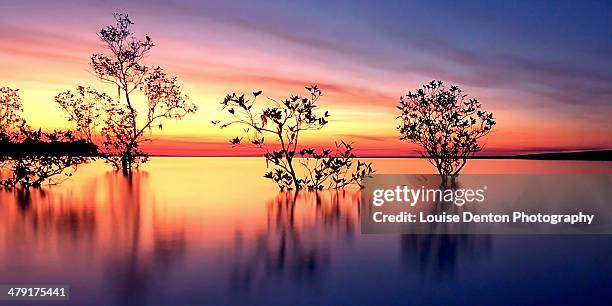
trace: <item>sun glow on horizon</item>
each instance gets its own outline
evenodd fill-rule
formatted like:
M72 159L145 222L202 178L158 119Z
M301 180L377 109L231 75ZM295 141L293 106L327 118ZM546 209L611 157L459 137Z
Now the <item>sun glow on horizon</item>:
M156 21L154 7L149 14L139 12L133 16L137 36L149 33L156 45L145 62L164 67L169 74L177 76L185 92L198 107L199 112L180 121L166 121L161 130L154 129L152 138L157 141L144 145L153 155L242 155L252 151L232 149L227 140L235 136L235 131L219 129L210 122L222 116L219 103L227 93L249 93L262 89L267 96L279 99L295 94L304 94L304 87L316 83L324 92L318 104L321 110L330 110L330 124L320 131L304 135L304 145L329 146L339 139L356 143L356 152L367 155L412 155L416 147L399 141L396 105L401 95L434 78L458 84L471 96L479 98L485 109L495 113L498 124L488 137L484 153L607 148L612 148L611 123L602 119L612 113L610 105L592 105L587 112L579 106L557 102L554 96L547 96L520 87L486 86L481 82L455 77L468 72L446 70L428 71L440 63L416 63L426 56L426 52L405 53L406 67L387 65L384 53L394 54L400 50L393 42L372 46L383 55L361 53L349 43L335 45L325 37L307 36L264 26L268 24L228 23L213 16L198 17L188 14L184 18L162 23ZM2 85L20 89L25 118L32 127L48 130L69 127L65 116L53 101L54 95L79 85L95 87L116 98L116 88L98 80L87 63L92 53L105 52L95 32L112 21L110 8L89 9L83 5L70 4L71 10L83 13L74 20L57 19L55 10L45 14L43 6L34 8L25 3L13 5L16 10L31 17L31 22L22 23L15 17L7 16L1 23L0 57ZM185 13L178 8L169 8L167 14L175 17ZM469 59L449 57L459 64ZM371 36L373 41L385 38ZM330 34L320 29L322 35ZM131 11L129 5L124 10Z

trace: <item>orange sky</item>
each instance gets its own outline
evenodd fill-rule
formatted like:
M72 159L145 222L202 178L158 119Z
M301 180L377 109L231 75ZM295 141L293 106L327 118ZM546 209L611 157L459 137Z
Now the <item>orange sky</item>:
M165 122L163 131L156 131L155 142L143 146L152 154L173 155L252 155L258 151L231 148L227 140L235 135L234 131L219 130L209 122L221 116L219 103L227 93L236 92L248 93L261 89L266 96L277 98L304 93L303 86L317 83L324 93L319 102L320 108L331 111L330 123L323 130L306 134L303 144L330 145L339 138L354 143L360 155L383 155L414 154L415 147L399 141L395 108L401 95L434 78L458 84L470 95L479 98L486 109L495 113L498 124L487 140L484 153L511 153L527 151L547 151L612 147L612 126L609 117L612 112L609 104L584 105L560 102L554 94L546 95L545 91L526 90L529 86L509 86L490 84L459 77L466 67L406 70L390 69L372 62L372 58L363 56L367 51L354 49L349 43L340 45L347 50L331 50L318 40L309 40L290 31L278 32L244 23L225 23L210 16L187 15L183 18L158 19L160 12L145 14L142 10L130 15L136 23L134 28L137 35L149 34L156 44L146 62L164 67L169 73L178 76L191 100L198 105L200 112L179 122ZM75 11L84 13L65 18L60 10L33 9L25 4L15 4L10 15L3 12L0 21L0 85L20 89L26 118L31 126L49 129L67 127L65 118L53 101L53 96L64 90L74 89L77 85L92 86L116 95L116 90L98 80L87 65L91 53L105 52L96 35L100 27L112 23L111 12L118 8L101 4L97 7L80 6L67 2L66 6ZM425 47L413 55L409 52L403 55L415 66L429 51ZM374 51L386 50L389 46L382 44L378 46L363 45ZM180 14L179 8L169 7L165 14Z

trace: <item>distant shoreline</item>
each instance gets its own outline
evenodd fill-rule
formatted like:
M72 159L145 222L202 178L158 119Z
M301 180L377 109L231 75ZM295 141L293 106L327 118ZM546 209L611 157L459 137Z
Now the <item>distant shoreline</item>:
M0 148L0 157L7 157L23 155L48 156L57 156L61 155L80 156L95 157L94 148L87 143L52 143L19 145L14 147ZM559 152L537 153L510 155L480 155L468 157L468 159L500 159L531 160L546 160L589 161L612 161L612 149L607 150L574 151L566 152ZM194 158L198 157L235 158L253 158L264 157L260 154L246 155L174 155L152 154L149 157L173 157ZM357 158L413 159L420 159L426 157L412 155L400 156L392 156L378 155L367 156L357 155Z
M538 153L511 155L486 155L469 157L468 159L506 159L529 160L556 160L579 161L612 161L612 150L595 150L591 151L583 151L561 152ZM188 158L203 157L232 158L250 158L263 157L260 155L150 155L150 157L184 157ZM409 158L412 159L420 159L426 157L418 156L355 156L358 158L378 158L401 159Z

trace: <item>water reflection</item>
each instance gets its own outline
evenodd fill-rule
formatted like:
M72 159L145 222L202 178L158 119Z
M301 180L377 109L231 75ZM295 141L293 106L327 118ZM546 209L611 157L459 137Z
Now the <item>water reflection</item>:
M230 286L232 290L248 291L270 281L288 281L298 283L318 283L331 271L335 269L333 252L345 245L349 246L360 230L359 226L361 191L345 191L291 192L281 192L266 204L266 227L251 236L239 230L236 234L232 268L230 274ZM403 266L411 273L416 270L420 272L422 278L452 278L456 267L467 262L471 264L491 253L493 244L491 235L455 235L434 234L430 235L399 235L399 257ZM457 209L456 205L436 205L430 207L439 213L442 206L449 210ZM452 226L449 224L433 224L430 226Z
M150 290L163 290L164 286L159 285L173 269L184 261L187 248L184 226L167 218L159 209L160 205L153 194L146 171L126 176L115 173L108 173L89 182L83 182L86 192L56 192L52 189L13 190L0 192L0 224L6 233L3 249L11 251L4 255L19 261L20 254L32 254L39 250L46 250L48 255L49 249L59 252L58 260L68 267L71 261L83 260L82 256L101 257L94 261L96 265L102 264L106 281L104 292L115 297L115 305L147 305ZM8 280L19 279L20 275L9 275ZM76 288L88 284L74 284ZM45 257L45 252L36 255ZM84 275L89 271L81 270ZM67 243L73 245L69 249Z
M492 253L493 240L490 235L463 235L433 234L431 235L401 235L400 240L402 262L407 269L412 269L417 268L422 278L431 278L435 279L444 278L453 278L455 274L457 266L463 264L468 263L472 264L479 259L488 256Z
M69 305L392 305L413 303L424 305L491 304L517 305L515 300L500 301L499 296L527 297L538 302L566 302L566 298L554 298L560 290L573 293L576 301L608 301L611 297L602 285L610 283L612 271L608 254L612 251L611 236L392 235L360 235L361 195L357 190L290 193L279 193L260 177L262 163L257 159L160 159L148 165L149 172L139 172L129 177L106 172L106 165L88 165L71 180L59 186L43 190L0 192L0 283L67 283L74 289ZM387 171L418 161L381 160L378 165L388 164ZM432 205L454 210L455 205ZM572 278L561 277L571 270Z
M61 197L55 198L46 191L38 189L31 190L18 188L10 192L4 192L0 194L0 203L16 203L15 210L5 206L4 211L10 211L2 221L12 235L7 236L8 244L34 240L42 241L49 238L55 238L57 243L65 244L70 242L77 244L92 238L97 230L96 212L94 208L86 205L79 205L80 203L70 198Z
M422 278L431 278L435 279L446 278L453 278L458 265L468 263L473 264L480 259L491 254L493 245L492 236L487 234L471 235L443 234L453 232L452 227L457 227L456 223L428 223L420 226L427 228L423 231L436 234L405 234L400 236L400 246L402 262L406 269L412 269L417 268ZM439 215L443 213L451 215L460 214L464 208L456 205L451 201L446 201L441 197L431 205L424 205L424 213L430 215ZM437 182L423 182L427 188L438 187L444 193L448 189L453 191L464 188L460 180L449 182L443 181L437 186ZM470 232L475 223L461 223L463 229L459 232ZM478 213L478 208L472 208L473 213Z
M266 228L259 230L255 237L246 238L243 233L237 233L235 245L234 264L231 271L230 282L232 289L241 290L249 290L255 285L271 279L281 279L299 282L315 282L321 279L330 268L330 252L340 244L349 242L358 230L358 211L360 196L356 191L325 191L313 192L301 191L297 193L291 192L281 192L266 204Z
M118 237L124 236L111 250L107 272L108 290L116 295L118 305L147 305L150 289L163 290L163 285L155 284L158 280L165 280L175 265L179 265L184 261L187 247L185 236L185 228L180 223L172 224L164 224L164 217L158 213L156 200L146 193L151 192L147 172L138 172L126 176L113 173L106 176L110 203L122 203L118 205L112 205L111 213L114 217L113 236ZM150 238L147 231L151 231ZM152 242L146 241L152 238Z

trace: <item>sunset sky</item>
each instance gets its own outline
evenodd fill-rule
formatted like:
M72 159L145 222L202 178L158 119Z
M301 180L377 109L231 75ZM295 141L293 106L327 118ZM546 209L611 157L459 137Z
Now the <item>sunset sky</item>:
M477 97L486 109L495 113L498 124L488 138L484 154L509 154L525 152L612 148L612 3L564 1L493 1L478 3L391 1L130 1L0 1L0 85L20 89L26 118L31 126L47 129L67 127L65 117L52 100L56 94L80 85L96 87L116 96L116 90L98 80L88 65L90 54L105 52L96 33L103 26L113 24L112 12L126 12L135 23L133 28L138 36L150 35L156 44L146 62L161 66L179 78L190 98L200 109L198 113L179 122L168 122L154 137L156 141L145 146L150 153L169 155L234 155L253 154L252 150L232 149L228 141L235 131L221 131L209 122L221 117L219 103L228 92L248 93L261 89L267 97L279 98L304 93L303 86L317 83L324 93L318 105L331 112L330 124L320 131L306 135L305 144L328 145L338 138L354 142L360 155L413 155L415 147L398 140L396 106L400 96L433 79L461 86L470 96Z

